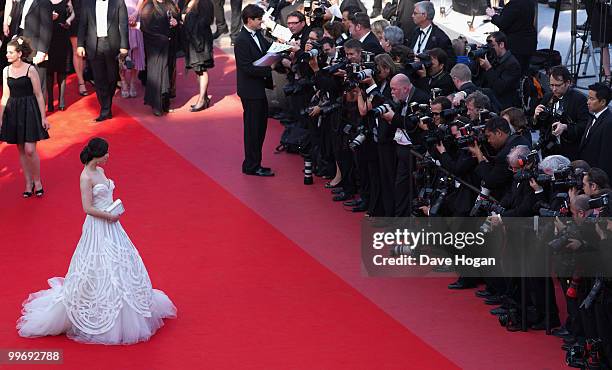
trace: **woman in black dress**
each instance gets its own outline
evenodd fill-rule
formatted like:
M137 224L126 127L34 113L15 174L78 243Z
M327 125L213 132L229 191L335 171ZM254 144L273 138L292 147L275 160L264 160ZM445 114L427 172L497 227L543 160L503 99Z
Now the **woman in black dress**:
M17 37L9 42L7 46L7 59L10 65L3 69L3 94L0 103L0 140L12 144L17 144L23 171L26 182L23 197L28 198L34 194L40 198L44 193L40 177L40 162L36 147L36 141L50 138L47 132L50 127L45 116L45 105L39 76L35 68L31 64L24 62L31 53L32 49L27 40L22 37Z
M54 81L54 77L57 76L59 99L58 109L63 111L65 108L64 96L66 84L66 77L67 61L69 49L69 30L71 23L75 17L70 0L50 0L52 8L53 20L53 33L51 41L52 46L49 50L48 55L48 60L46 85L48 99L47 103L49 112L54 112L54 107L53 103L54 99L53 89Z
M211 0L189 0L182 13L183 25L183 38L185 54L185 66L189 69L193 69L196 74L199 84L199 95L197 103L191 107L191 111L196 112L208 108L210 101L207 93L208 83L208 69L214 67L213 48L213 35L210 27L214 19L213 10L213 5Z
M142 8L141 15L141 28L143 35L145 50L147 77L144 100L145 104L151 106L155 115L160 116L169 110L169 103L171 86L169 64L170 60L175 58L171 44L173 42L174 29L178 24L178 9L175 5L172 0L148 0Z

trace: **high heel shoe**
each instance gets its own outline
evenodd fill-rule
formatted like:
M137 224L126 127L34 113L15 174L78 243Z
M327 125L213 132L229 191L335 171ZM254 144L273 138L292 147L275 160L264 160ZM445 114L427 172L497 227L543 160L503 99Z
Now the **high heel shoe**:
M79 95L84 96L88 96L89 94L86 88L85 83L79 83ZM81 89L81 86L83 86L83 89Z
M128 87L127 88L126 84L122 84L121 91L121 97L124 98L128 98L130 97L130 93Z
M28 198L32 197L33 193L34 195L34 190L35 186L33 182L32 184L32 188L31 188L32 190L28 192L29 191L23 192L23 198Z
M37 197L42 197L44 194L44 189L42 188L40 189L35 191L34 193L36 196Z
M129 97L134 98L138 96L137 90L136 89L133 84L130 87L129 93Z
M209 107L210 107L210 99L207 95L205 98L205 102L204 102L203 106L205 106L205 108L201 108L200 110L205 109ZM192 104L191 107L192 109L195 108L196 108L197 104ZM195 111L194 110L190 110L193 111Z
M324 188L331 189L337 188L341 187L341 181L334 185L331 184L331 180L330 182L325 183Z

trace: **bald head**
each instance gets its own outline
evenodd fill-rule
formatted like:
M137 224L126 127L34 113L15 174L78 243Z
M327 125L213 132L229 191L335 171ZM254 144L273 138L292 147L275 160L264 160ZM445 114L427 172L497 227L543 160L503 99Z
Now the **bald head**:
M391 89L391 93L395 102L397 103L406 101L409 95L412 88L412 84L409 78L405 74L401 74L401 73L394 76L391 80L390 85Z

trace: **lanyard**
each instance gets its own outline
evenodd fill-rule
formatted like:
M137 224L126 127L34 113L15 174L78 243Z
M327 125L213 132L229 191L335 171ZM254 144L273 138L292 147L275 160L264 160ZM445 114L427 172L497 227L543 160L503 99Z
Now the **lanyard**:
M430 24L429 29L425 34L421 29L419 35L416 52L418 53L422 53L424 51L420 49L424 46L425 41L429 36L431 32L433 27Z

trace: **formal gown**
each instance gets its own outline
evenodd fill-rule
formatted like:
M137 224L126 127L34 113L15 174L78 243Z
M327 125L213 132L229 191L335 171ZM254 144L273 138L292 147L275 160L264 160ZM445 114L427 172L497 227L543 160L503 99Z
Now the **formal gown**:
M32 84L29 76L31 65L29 65L26 75L15 78L10 76L10 71L7 80L8 87L10 91L10 96L6 104L4 114L2 118L3 122L0 132L0 140L12 144L22 144L28 142L35 142L49 138L48 132L43 128L41 115L37 100L34 94Z
M79 342L105 344L129 344L148 340L163 324L163 318L176 318L176 308L170 300L162 291L153 289L148 273L138 252L119 222L114 223L87 214L82 230L82 234L72 258L67 274L64 278L55 277L48 280L50 289L31 294L23 304L22 316L16 324L20 336L27 337L65 334L70 338ZM93 188L93 207L103 210L113 203L114 182L108 179L108 183L96 184Z

